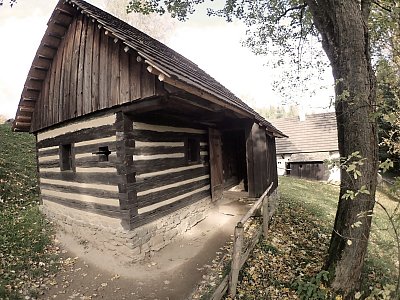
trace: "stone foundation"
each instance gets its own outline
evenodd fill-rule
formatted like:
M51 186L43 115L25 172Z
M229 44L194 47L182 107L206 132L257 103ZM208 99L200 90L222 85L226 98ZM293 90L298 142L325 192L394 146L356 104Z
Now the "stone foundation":
M59 225L60 229L73 236L78 242L95 248L101 251L105 250L132 262L136 262L151 257L154 252L158 251L170 243L181 234L188 230L206 217L209 210L212 206L210 196L195 203L176 211L157 220L132 230L124 230L120 224L120 220L101 216L88 212L84 212L46 201L41 207L42 212Z

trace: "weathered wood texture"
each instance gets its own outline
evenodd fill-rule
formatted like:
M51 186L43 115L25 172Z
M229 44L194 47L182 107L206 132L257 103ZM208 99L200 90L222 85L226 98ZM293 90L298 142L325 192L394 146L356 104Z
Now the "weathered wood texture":
M275 138L267 135L265 130L254 123L251 130L246 131L247 166L249 190L249 197L259 197L272 181L277 186L278 184L276 160Z
M101 115L79 122L69 123L55 129L37 134L38 161L41 195L44 200L55 202L67 207L90 212L105 216L130 220L129 210L124 206L120 204L120 194L119 187L127 184L125 178L118 170L119 164L124 163L117 153L118 146L117 129L120 123L115 123L115 115ZM61 156L60 145L71 145L74 166L74 170L61 171ZM97 153L101 147L107 147L110 152L107 160L102 161Z
M125 132L125 150L133 159L132 169L135 173L135 180L126 186L134 193L137 214L132 215L132 227L136 227L165 215L185 206L210 196L210 180L209 176L207 130L192 127L195 125L179 124L172 122L160 121L156 123L144 123L142 119L133 117L129 128ZM200 146L200 160L196 162L188 162L186 155L188 137L197 140Z
M113 38L106 35L104 29L99 29L96 23L91 22L85 15L81 14L73 20L60 44L45 78L43 82L37 82L42 86L42 90L37 101L32 121L31 131L37 131L60 122L90 113L100 109L107 108L138 99L154 96L161 91L161 83L151 74L147 71L144 65L136 61L137 54L133 51L125 52L123 44L114 42Z
M209 128L209 144L210 164L211 186L211 192L213 201L217 201L223 198L223 194L224 182L223 173L222 152L222 148L221 133L215 129Z
M123 220L123 226L127 228L131 228L131 219L138 214L138 210L135 186L134 187L135 178L135 174L133 170L133 157L132 153L129 153L129 146L135 142L128 137L128 133L132 133L132 122L124 113L120 112L116 114L116 121L117 151L118 162L117 166L118 174L121 180L121 181L118 185L120 208L127 212L127 218Z

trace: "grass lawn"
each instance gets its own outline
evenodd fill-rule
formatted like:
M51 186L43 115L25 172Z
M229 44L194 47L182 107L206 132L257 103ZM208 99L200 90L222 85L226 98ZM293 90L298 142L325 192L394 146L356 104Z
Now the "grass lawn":
M338 187L320 182L303 180L290 177L280 177L280 207L272 222L269 237L257 245L252 256L250 257L240 275L241 280L239 284L236 299L299 299L293 283L300 280L306 281L315 276L320 272L326 256L337 205L339 189ZM388 283L394 283L396 276L396 266L397 262L395 244L392 231L388 230L388 220L385 216L383 210L377 206L375 212L370 242L363 277L364 282L363 287L366 296L370 289L379 288ZM394 209L397 203L393 201L382 192L377 192L377 199L390 209ZM322 297L312 299L326 299Z
M56 268L56 260L54 254L54 250L51 245L52 227L44 218L39 211L38 206L39 199L36 172L36 164L34 144L34 137L26 133L12 133L9 125L0 125L0 219L0 299L23 299L36 296L44 278Z

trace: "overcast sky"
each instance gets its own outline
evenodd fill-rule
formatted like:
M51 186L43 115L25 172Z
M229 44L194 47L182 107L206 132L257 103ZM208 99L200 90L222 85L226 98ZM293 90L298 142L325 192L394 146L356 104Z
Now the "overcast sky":
M191 60L242 99L246 101L251 105L260 107L281 104L281 97L273 91L272 82L279 76L279 71L266 66L267 57L256 56L248 49L241 46L241 42L245 36L245 27L238 23L228 23L215 18L211 19L200 14L183 23L178 23L175 30L166 44ZM9 8L6 1L0 9L0 34L2 41L0 48L0 114L10 118L14 117L25 80L34 56L46 29L46 24L57 2L56 0L20 0L13 8ZM295 101L304 103L306 111L321 111L322 107L327 107L333 94L333 88L329 88L311 97L298 95L293 97ZM332 81L330 71L327 70L324 84L330 86ZM91 3L102 7L102 0L92 0ZM321 85L319 81L314 85Z

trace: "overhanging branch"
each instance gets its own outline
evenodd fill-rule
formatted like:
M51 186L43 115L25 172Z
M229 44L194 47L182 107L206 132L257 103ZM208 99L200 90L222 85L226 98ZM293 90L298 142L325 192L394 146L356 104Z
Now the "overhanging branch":
M389 7L387 7L381 4L377 1L372 1L372 3L384 10L388 12L392 12L392 9Z
M284 17L291 11L296 10L300 10L300 9L302 10L306 8L307 6L307 5L305 2L304 4L296 6L291 7L285 10L282 14L278 16L276 20L279 21Z

